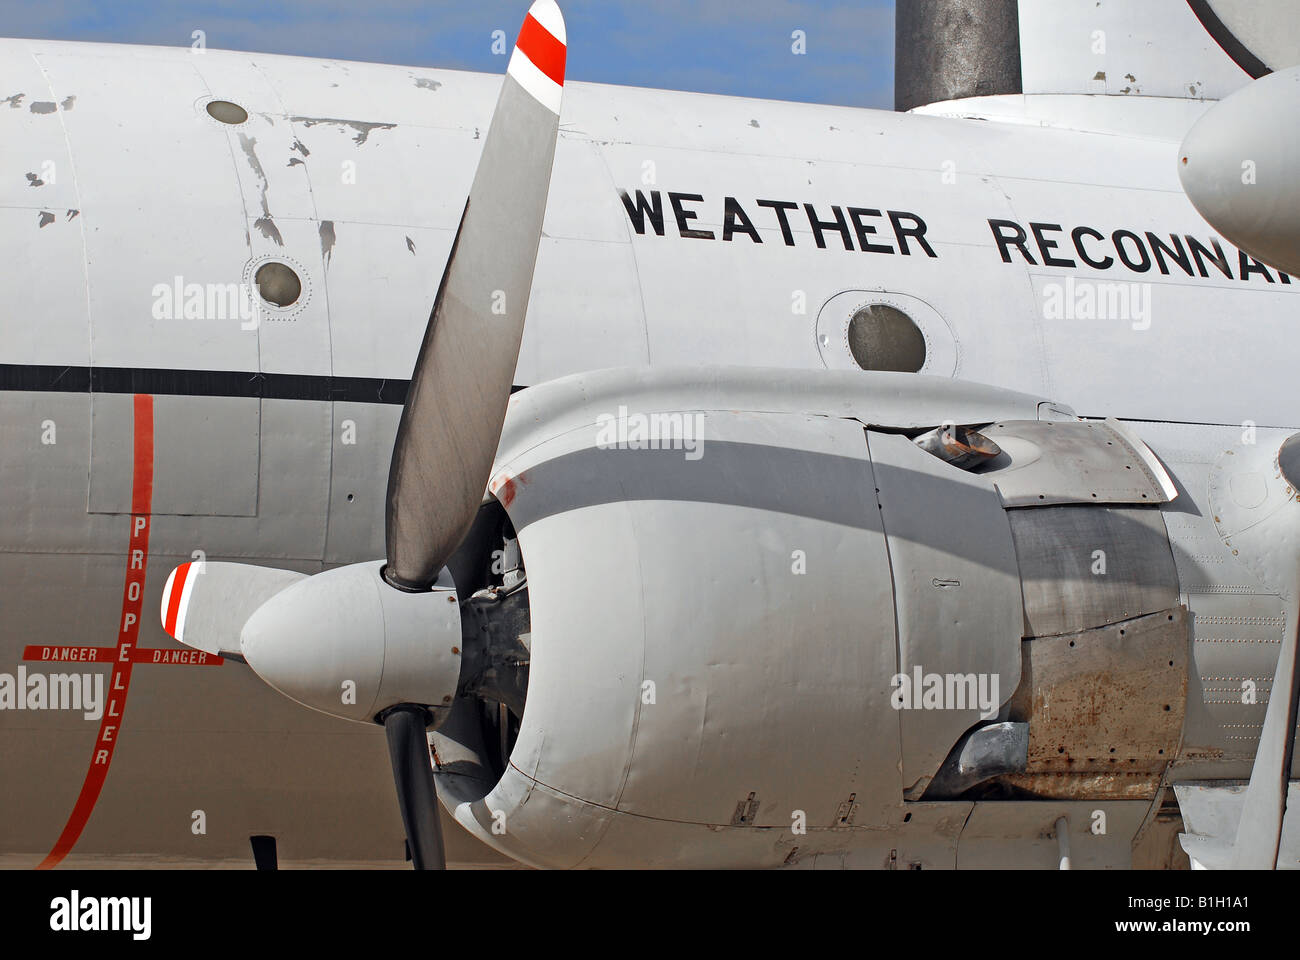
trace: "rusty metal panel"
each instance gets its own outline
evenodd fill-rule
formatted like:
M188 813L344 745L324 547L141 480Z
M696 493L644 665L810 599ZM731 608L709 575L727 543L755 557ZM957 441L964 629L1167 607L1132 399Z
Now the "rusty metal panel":
M1022 656L1023 681L1009 705L1011 719L1031 725L1027 773L1005 776L1004 782L1044 797L1093 798L1152 798L1164 771L1176 754L1184 721L1188 676L1189 617L1182 606L1125 622L1068 635L1026 640Z
M1155 508L1070 505L1008 511L1022 583L1026 636L1051 636L1084 630L1166 609L1179 603L1179 582L1163 518Z
M981 431L1000 446L1005 454L987 473L993 480L1005 506L1012 507L1073 503L1110 503L1155 504L1171 501L1176 492L1167 474L1142 441L1114 420L1102 422L1014 421L999 422Z

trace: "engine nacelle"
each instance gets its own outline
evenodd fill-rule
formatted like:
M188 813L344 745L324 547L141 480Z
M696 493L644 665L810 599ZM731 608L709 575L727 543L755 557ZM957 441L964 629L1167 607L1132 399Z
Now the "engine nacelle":
M518 533L531 604L530 675L524 717L504 771L493 772L469 706L462 705L435 735L440 791L456 818L483 841L536 866L774 866L820 859L883 866L954 866L959 835L973 838L963 865L980 863L979 836L1004 836L1008 819L1087 833L1093 810L1111 818L1109 836L1073 856L1078 865L1120 864L1176 749L1186 694L1187 624L1159 505L1176 494L1169 478L1144 444L1115 422L1080 422L1035 397L918 375L753 370L624 371L571 376L513 397L491 488ZM977 469L963 470L911 439L943 422L977 426L1002 449ZM1002 760L985 767L967 733L1000 723ZM1026 831L1024 865L1056 855ZM1104 667L1118 651L1137 673L1120 683ZM985 804L966 790L992 782L1004 798ZM1014 744L1016 725L1027 729L1022 760ZM991 863L1007 857L1005 842L990 846Z

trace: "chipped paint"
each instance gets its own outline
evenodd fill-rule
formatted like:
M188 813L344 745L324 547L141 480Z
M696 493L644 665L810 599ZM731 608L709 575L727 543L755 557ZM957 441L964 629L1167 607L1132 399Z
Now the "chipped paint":
M1094 81L1105 81L1107 78L1106 72L1098 70L1095 74L1093 78Z
M267 196L269 181L255 151L257 140L240 131L239 136L240 144L249 164L260 184L260 202L264 216L270 217Z
M492 482L489 487L490 492L499 500L504 507L509 508L517 496L520 487L529 483L523 474L513 477L507 473L501 475Z
M61 110L68 111L72 110L76 101L76 95L70 95L60 102Z
M322 220L319 226L319 233L321 244L321 249L322 257L327 267L332 257L332 250L336 241L336 235L334 222L330 220Z
M79 209L69 209L66 214L68 222L75 218L79 215Z
M409 251L414 255L416 251L416 247L412 239L408 236L405 236L406 244Z
M18 109L25 96L25 93L18 93L6 98L0 102L7 103L11 109Z
M279 246L284 246L283 239L278 229L270 217L263 217L257 219L254 223L254 227L265 237L273 241Z
M39 214L39 228L43 228L56 220L55 216L53 213L46 211L41 211Z
M292 167L296 165L301 165L305 166L305 162L301 158L295 157L291 157L288 161L287 166Z
M376 130L385 130L395 128L396 124L358 121L338 118L327 118L294 116L290 118L292 123L300 123L309 128L318 124L332 125L350 128L358 132L353 139L356 144L361 145L366 143L371 133Z
M310 150L296 137L290 149L299 151L304 158L310 156Z
M30 187L39 187L44 185L44 181L39 178L35 173L28 173L25 175Z
M432 91L436 91L443 85L439 82L434 80L422 78L414 78L415 86L421 89L426 89Z
M759 128L760 126L759 122L755 119L751 119L749 125L754 128Z
M29 107L30 111L34 114L43 115L55 113L58 108L56 103L52 101L33 101Z
M241 131L239 137L241 147L260 185L260 204L263 216L255 221L254 226L263 236L280 246L284 245L280 232L273 221L268 199L269 182L264 170L256 154L256 138L249 137Z

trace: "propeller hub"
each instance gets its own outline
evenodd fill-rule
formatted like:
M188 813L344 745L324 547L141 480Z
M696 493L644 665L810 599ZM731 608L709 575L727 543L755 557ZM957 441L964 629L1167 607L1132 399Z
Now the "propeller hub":
M272 597L250 616L241 633L240 648L250 667L272 687L303 705L340 718L368 723L396 704L419 704L430 709L435 727L452 705L460 673L461 627L458 596L446 569L430 591L406 592L393 589L382 577L383 560L336 568L298 582Z

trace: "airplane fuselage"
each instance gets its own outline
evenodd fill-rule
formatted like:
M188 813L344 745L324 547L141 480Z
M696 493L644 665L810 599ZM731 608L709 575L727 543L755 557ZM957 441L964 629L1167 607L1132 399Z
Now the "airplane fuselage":
M0 40L9 89L0 90L0 239L8 266L0 280L0 516L0 696L5 781L0 846L22 865L39 861L77 817L85 824L73 850L84 857L142 853L199 860L246 858L249 834L277 834L286 858L356 861L398 859L403 847L378 731L304 712L233 663L202 660L163 635L155 613L168 570L197 555L310 571L383 556L383 495L400 405L501 83L499 76L214 51ZM908 315L924 337L923 373L987 383L1051 398L1087 417L1125 418L1188 485L1169 532L1207 572L1206 596L1256 631L1213 665L1271 675L1272 623L1279 606L1263 589L1214 579L1204 499L1190 481L1247 430L1269 444L1300 427L1296 397L1277 388L1294 377L1295 282L1217 239L1178 187L1177 140L573 83L567 86L549 204L515 384L524 387L600 367L730 365L854 370L846 325L862 304L885 303ZM1204 754L1188 777L1244 777L1255 746L1233 732L1262 718L1263 704L1202 707ZM244 298L268 262L291 268L300 290L284 307ZM73 674L55 695L31 696L30 677ZM235 102L248 118L232 126L207 111L212 100ZM124 656L135 665L115 691L109 662ZM451 859L491 856L461 835ZM87 806L76 801L100 775L104 785ZM149 443L141 442L142 397L148 397Z

